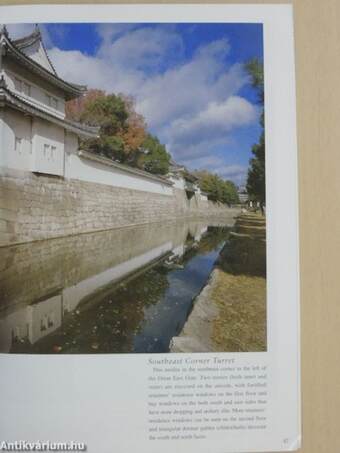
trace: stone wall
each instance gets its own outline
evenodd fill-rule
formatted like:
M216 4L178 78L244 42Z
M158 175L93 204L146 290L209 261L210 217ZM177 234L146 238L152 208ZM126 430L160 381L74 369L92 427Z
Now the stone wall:
M0 246L13 244L103 230L130 225L134 225L172 220L185 217L190 218L231 216L234 211L221 204L201 200L195 196L188 200L184 191L175 188L172 196L122 188L76 180L66 180L61 178L2 168L0 172Z

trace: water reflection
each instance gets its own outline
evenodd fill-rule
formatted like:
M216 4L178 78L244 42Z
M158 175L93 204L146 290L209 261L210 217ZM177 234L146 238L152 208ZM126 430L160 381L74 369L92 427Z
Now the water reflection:
M190 310L192 298L197 294L207 279L220 248L223 244L228 230L218 223L208 225L200 222L157 224L77 236L0 249L0 352L55 353L138 352L168 352L169 341L182 327ZM232 218L226 224L232 225Z

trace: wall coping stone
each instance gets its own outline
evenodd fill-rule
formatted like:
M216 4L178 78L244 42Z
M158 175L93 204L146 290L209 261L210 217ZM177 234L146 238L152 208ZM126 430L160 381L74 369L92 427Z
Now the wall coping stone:
M146 179L156 181L169 186L173 186L175 184L164 177L152 174L145 171L128 166L111 160L105 157L97 155L93 153L86 151L81 150L77 152L79 157L94 161L100 163L104 165L113 167L118 169L124 172L129 173L140 176Z

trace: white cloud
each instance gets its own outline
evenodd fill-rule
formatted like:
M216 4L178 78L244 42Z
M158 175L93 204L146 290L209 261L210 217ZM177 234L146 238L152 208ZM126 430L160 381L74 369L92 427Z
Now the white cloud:
M257 111L255 107L246 100L237 96L231 96L223 102L215 102L209 103L205 109L201 111L196 115L189 118L183 118L173 121L171 128L168 132L171 144L177 147L179 144L183 146L188 145L196 145L204 141L208 141L222 139L234 128L252 123L257 117Z
M144 75L142 71L129 69L115 64L103 58L88 56L79 51L64 51L55 47L49 51L49 55L54 64L59 75L70 82L86 84L90 88L99 88L110 92L130 94L135 95L144 83Z
M114 23L110 24L104 23L103 24L99 24L97 27L97 32L99 35L103 40L105 44L112 42L115 38L127 32L136 28L137 28L138 24L128 23Z
M207 170L225 179L234 181L237 185L241 185L245 183L246 178L248 170L247 166L236 164L231 164L227 165L225 161L225 156L217 154L218 155L212 155L202 156L196 157L194 156L186 161L184 159L184 165L190 165L195 170Z
M239 90L246 80L240 66L235 64L226 72L222 57L222 48L225 56L230 47L225 40L216 41L216 46L210 45L203 48L189 61L168 70L163 74L147 79L140 93L137 93L138 107L147 118L151 126L159 128L172 121L192 115L204 109L209 102L225 99Z
M159 27L148 27L132 30L125 26L126 33L116 39L111 39L117 37L117 31L116 26L112 35L112 30L106 28L104 41L98 52L98 57L108 60L116 67L133 68L137 70L141 68L145 71L155 69L160 69L160 65L165 62L169 65L169 59L173 56L178 56L182 53L183 45L181 37L170 29Z
M73 82L84 83L89 86L119 93L131 94L136 98L138 111L144 115L150 127L159 131L165 126L166 130L172 121L196 114L206 107L209 102L225 99L237 92L246 81L240 65L234 65L226 72L223 60L230 48L227 40L220 40L200 48L191 60L173 65L163 72L158 68L163 64L168 67L170 58L175 54L181 55L183 44L179 35L172 28L148 27L124 31L124 27L118 31L116 26L113 32L110 26L101 30L101 36L106 36L96 56L89 56L77 51L65 51L55 48L49 51L50 56L61 76ZM158 69L157 73L152 73L152 65ZM116 36L123 31L123 36Z
M236 165L226 165L216 169L218 173L218 174L226 179L230 179L234 181L235 183L239 185L244 184L246 177L248 169L246 166Z
M194 166L195 170L208 169L212 169L217 168L225 163L222 156L216 155L204 155L196 158L195 158L194 162ZM183 163L190 163L191 165L192 160L191 158L186 161L185 159Z

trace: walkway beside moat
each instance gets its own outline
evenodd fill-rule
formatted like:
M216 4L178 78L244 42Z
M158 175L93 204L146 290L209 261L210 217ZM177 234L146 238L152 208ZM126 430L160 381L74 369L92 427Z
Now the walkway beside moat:
M266 257L265 218L255 214L243 214L237 218L234 229L230 234L229 238L221 253L217 264L211 274L207 284L196 298L191 312L179 336L173 337L170 346L171 352L245 352L266 351Z

